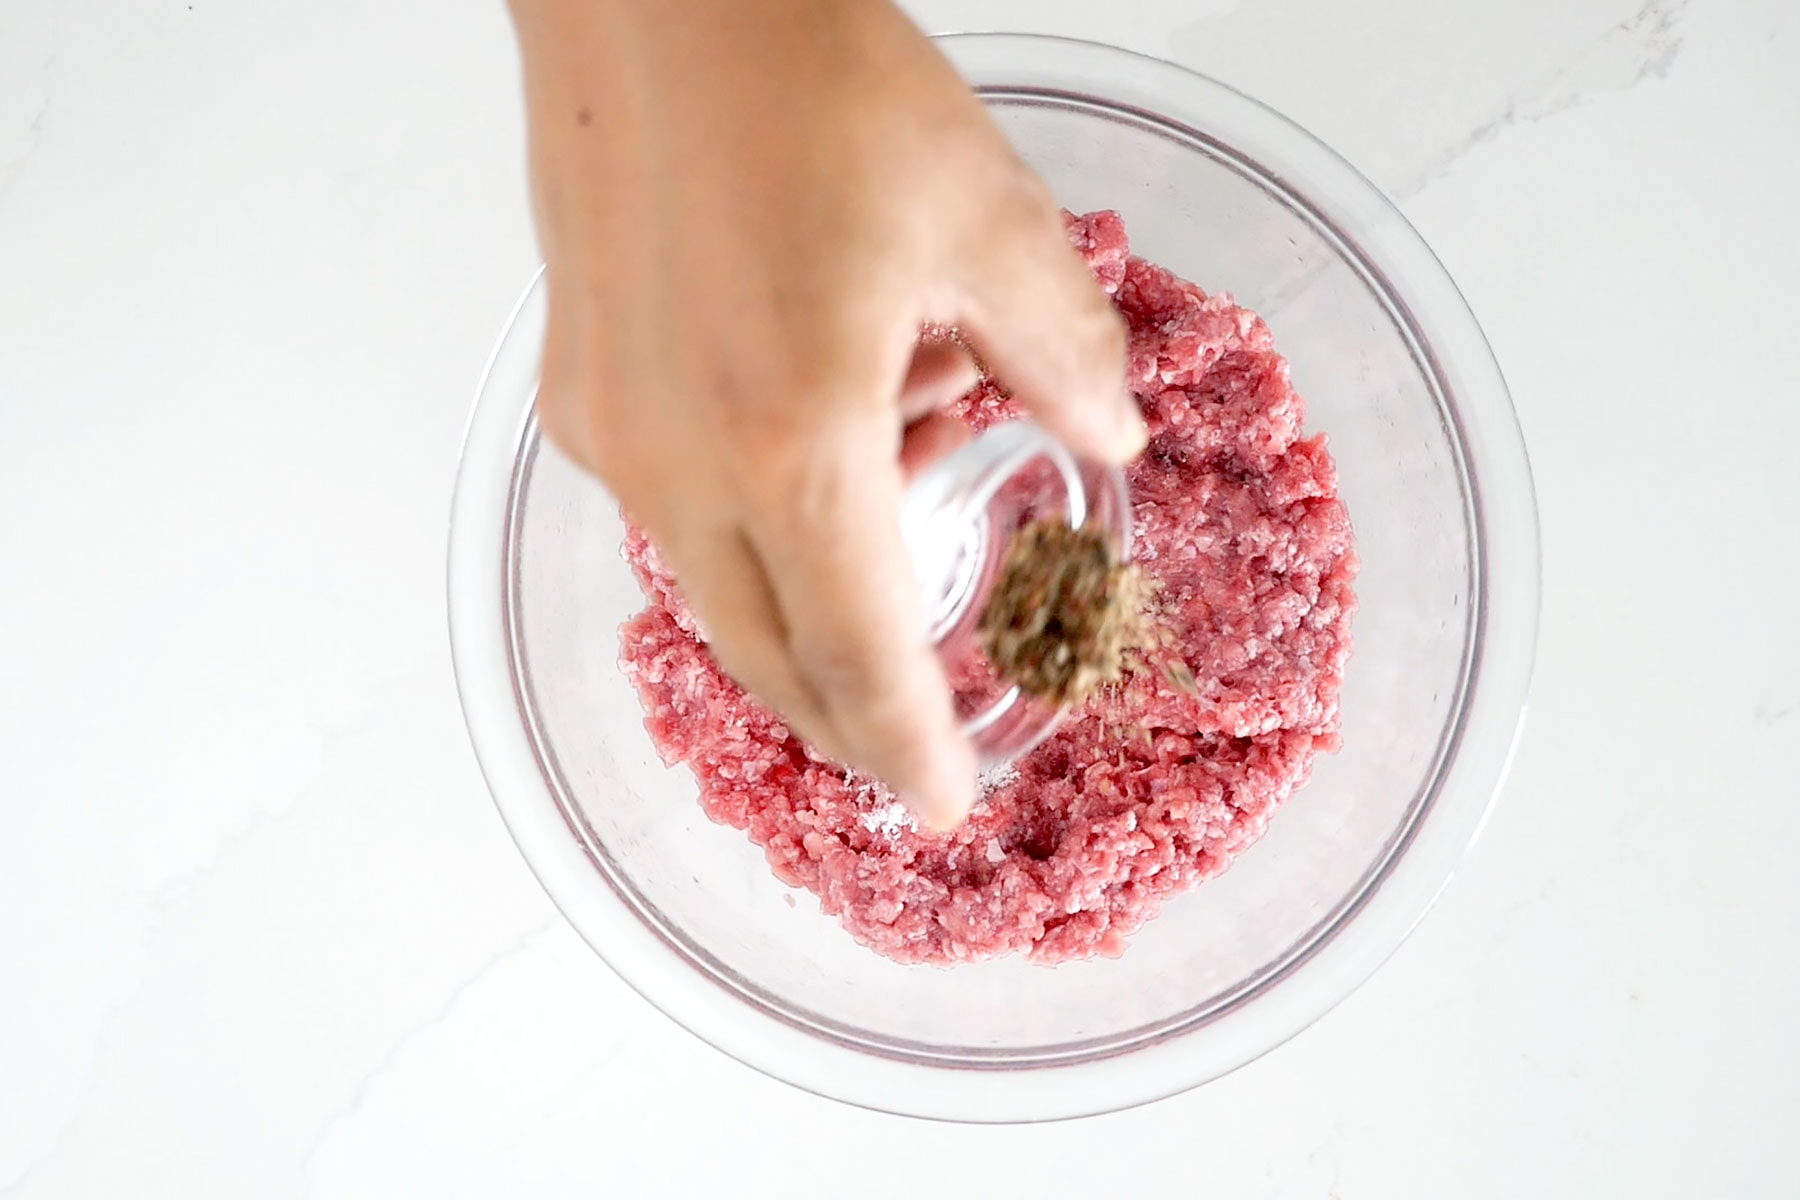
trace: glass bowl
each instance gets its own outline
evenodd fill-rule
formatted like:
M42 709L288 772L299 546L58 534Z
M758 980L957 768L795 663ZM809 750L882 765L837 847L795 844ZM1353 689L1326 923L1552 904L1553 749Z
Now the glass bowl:
M450 626L459 691L477 756L511 835L565 916L625 980L670 1017L744 1063L819 1094L901 1114L974 1121L1055 1119L1116 1109L1188 1089L1242 1065L1305 1028L1367 978L1421 918L1478 832L1510 761L1534 653L1538 589L1536 515L1527 458L1501 373L1463 299L1425 244L1377 189L1310 135L1248 98L1178 67L1100 45L1039 37L972 34L940 43L1066 208L1120 210L1139 253L1263 313L1309 406L1309 428L1328 432L1362 560L1355 642L1342 693L1343 743L1227 873L1168 903L1117 958L1043 967L1011 959L945 969L897 966L858 945L806 895L779 884L745 834L707 821L687 770L663 767L642 725L638 699L617 665L619 625L644 602L618 550L623 528L612 500L539 438L531 413L546 308L540 279L524 296L490 362L468 428L454 503L449 559Z

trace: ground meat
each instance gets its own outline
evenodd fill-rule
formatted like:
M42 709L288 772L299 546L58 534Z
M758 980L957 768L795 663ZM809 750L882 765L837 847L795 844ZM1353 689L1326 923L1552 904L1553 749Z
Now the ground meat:
M1131 256L1119 217L1105 212L1069 220L1069 236L1131 325L1129 376L1151 431L1150 449L1129 471L1138 559L1157 583L1162 617L1175 636L1161 656L1180 659L1196 686L1175 686L1172 664L1156 661L1075 712L1046 743L984 787L984 797L961 829L945 835L918 830L881 785L821 759L718 669L652 544L633 531L624 550L645 589L649 605L622 630L623 665L644 699L648 729L667 762L692 769L708 816L748 832L782 882L811 890L856 940L899 962L949 964L1020 952L1044 963L1123 951L1124 938L1157 912L1163 900L1217 874L1261 836L1271 815L1308 777L1315 753L1336 748L1356 565L1350 526L1323 437L1300 439L1305 409L1261 319L1222 294L1209 295L1152 263ZM986 382L957 403L954 412L977 428L1018 415L1005 393Z

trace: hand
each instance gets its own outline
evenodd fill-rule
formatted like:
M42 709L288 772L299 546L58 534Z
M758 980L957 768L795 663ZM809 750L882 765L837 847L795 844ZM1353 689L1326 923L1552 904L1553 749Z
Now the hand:
M607 483L662 549L722 666L825 753L882 777L923 820L943 828L959 823L975 799L975 764L926 633L897 514L909 462L952 435L931 412L973 384L973 366L951 346L915 352L922 324L953 324L1032 413L1082 454L1122 462L1143 448L1143 424L1123 385L1123 325L1065 238L1058 209L942 56L887 0L513 0L527 83L535 205L551 307L538 412L548 436Z

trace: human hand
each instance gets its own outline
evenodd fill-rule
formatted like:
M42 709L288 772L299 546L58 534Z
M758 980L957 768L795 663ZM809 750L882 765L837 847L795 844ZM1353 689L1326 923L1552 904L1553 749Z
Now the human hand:
M1143 423L1124 386L1124 327L1065 236L1058 209L946 61L888 0L512 0L525 63L536 215L551 309L538 407L546 435L605 482L657 543L723 667L823 752L883 778L924 821L943 828L960 822L975 798L975 761L953 715L948 686L928 640L898 515L907 469L957 436L934 411L974 383L974 367L954 346L917 347L922 325L953 325L1032 414L1082 455L1120 463L1143 448Z

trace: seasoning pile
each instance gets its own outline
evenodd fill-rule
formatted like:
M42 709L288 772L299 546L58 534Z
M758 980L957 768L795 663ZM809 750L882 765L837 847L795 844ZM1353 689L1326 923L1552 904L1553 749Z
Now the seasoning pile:
M1076 529L1060 518L1034 520L1018 530L1008 548L978 628L981 647L998 673L1026 693L1061 707L1080 705L1102 686L1120 682L1133 660L1151 645L1150 586L1140 568L1121 561L1111 538L1092 523Z

